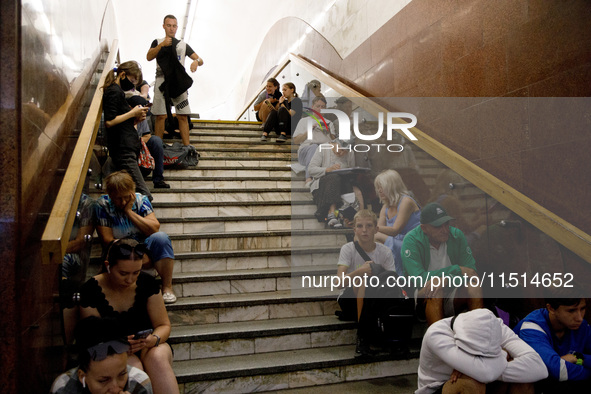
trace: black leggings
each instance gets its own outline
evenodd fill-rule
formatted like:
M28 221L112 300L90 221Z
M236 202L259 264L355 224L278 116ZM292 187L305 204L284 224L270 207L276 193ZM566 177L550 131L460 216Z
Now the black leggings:
M342 199L340 195L351 192L352 188L351 180L347 177L334 173L335 174L329 173L319 178L319 188L312 192L313 200L317 207L316 217L319 219L325 218L328 213L330 206L334 204L338 207L338 206L342 205Z
M291 116L290 111L283 107L281 107L276 111L271 111L265 123L263 128L265 133L269 133L274 130L275 130L277 134L284 134L291 137Z

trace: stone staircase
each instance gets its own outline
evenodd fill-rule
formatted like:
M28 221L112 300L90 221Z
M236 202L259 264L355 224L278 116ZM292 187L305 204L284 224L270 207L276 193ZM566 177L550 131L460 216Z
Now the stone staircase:
M163 230L171 236L176 257L173 286L180 299L167 307L173 328L169 341L175 353L174 368L182 393L270 391L416 373L418 362L416 348L410 360L381 356L368 361L354 358L355 323L338 321L333 312L338 309L335 292L302 288L302 275L318 277L335 273L339 249L346 241L347 230L328 230L313 217L315 207L302 179L292 176L289 166L293 153L290 144L259 143L260 129L257 123L195 122L190 139L202 156L197 169L166 171L165 177L172 189L155 189L153 204Z

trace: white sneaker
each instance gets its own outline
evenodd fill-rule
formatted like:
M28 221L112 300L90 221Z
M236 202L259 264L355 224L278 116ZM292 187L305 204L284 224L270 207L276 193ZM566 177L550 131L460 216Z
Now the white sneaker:
M176 302L177 301L177 297L172 293L168 292L165 292L163 295L163 299L165 304L171 304Z

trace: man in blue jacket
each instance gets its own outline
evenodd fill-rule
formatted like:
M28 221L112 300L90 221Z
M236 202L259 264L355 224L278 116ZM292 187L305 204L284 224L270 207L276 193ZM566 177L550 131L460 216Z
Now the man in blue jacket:
M549 373L549 378L541 383L544 393L588 392L591 378L591 328L584 318L586 305L586 299L579 297L572 298L556 298L546 299L546 308L539 309L532 312L515 327L515 333L539 353L547 368Z
M449 216L443 207L436 203L429 203L421 210L420 225L411 230L404 238L401 255L404 268L410 282L414 282L417 286L415 297L417 304L417 313L419 317L424 312L426 320L429 325L445 317L453 316L465 309L472 310L483 307L482 290L477 284L478 280L470 280L476 273L475 261L470 248L462 231L450 226L449 222L455 218Z

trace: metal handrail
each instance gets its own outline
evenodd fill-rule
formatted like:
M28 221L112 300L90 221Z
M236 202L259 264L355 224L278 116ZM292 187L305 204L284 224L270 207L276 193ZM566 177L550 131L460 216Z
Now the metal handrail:
M85 120L61 185L53 208L41 239L42 245L42 264L61 263L67 247L75 218L79 200L81 195L97 135L102 111L102 87L108 73L113 67L118 55L118 40L114 40L100 79L92 100Z
M267 83L265 79L262 83L260 87L256 90L256 94L247 102L240 113L235 120L240 121L240 119L249 109L257 98L260 93L265 87ZM290 56L285 61L278 65L268 77L267 79L272 78L276 78L287 66L290 62Z

